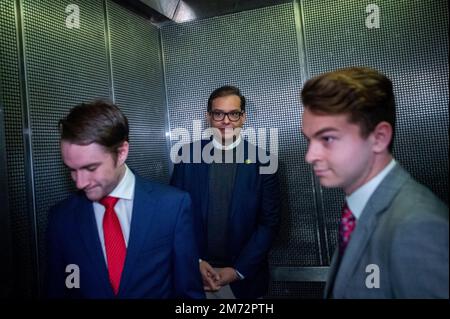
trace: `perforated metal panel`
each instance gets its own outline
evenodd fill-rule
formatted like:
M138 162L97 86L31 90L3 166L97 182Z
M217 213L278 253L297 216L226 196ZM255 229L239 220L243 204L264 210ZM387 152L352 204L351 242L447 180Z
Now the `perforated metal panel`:
M325 282L271 282L269 288L271 293L265 297L268 298L283 298L312 299L321 299L323 295L323 291L325 287Z
M59 143L58 122L74 105L97 98L107 98L109 94L107 59L104 26L103 1L77 1L80 11L80 28L67 29L65 21L68 15L65 11L68 1L37 1L30 0L23 2L26 65L27 69L28 98L32 132L33 165L36 202L36 216L39 233L39 252L42 262L45 256L45 233L48 209L57 202L65 197L73 187L67 170L61 161ZM42 263L41 272L45 268Z
M111 44L112 71L115 100L129 119L130 125L130 153L127 162L130 167L142 176L163 182L168 182L169 165L166 134L166 109L164 95L164 87L158 29L147 21L108 0L108 16Z
M26 184L24 173L24 163L25 163L22 120L23 116L22 111L19 72L15 11L14 0L0 2L0 88L0 102L4 109L4 117L8 188L8 197L10 212L10 218L12 234L14 270L14 295L31 296L33 279L31 249L31 224L29 218L27 205Z
M0 97L0 203L2 203L2 208L0 211L0 273L5 275L0 277L0 299L5 298L11 294L13 273L12 260L12 244L11 240L12 238L10 224L10 218L7 182L6 157L6 149L4 137L5 137L4 130L4 109Z
M205 118L208 95L216 88L225 84L237 85L248 100L246 128L279 128L279 170L282 189L282 222L280 234L271 255L271 265L297 266L320 265L320 254L310 171L303 158L306 146L300 135L299 93L301 86L300 63L298 55L297 39L293 4L285 4L276 6L182 24L163 27L162 33L166 72L167 94L171 128L188 128L192 133L192 120Z
M427 186L448 204L448 48L448 2L431 0L423 1L410 0L406 1L350 1L304 0L303 10L308 64L311 76L338 68L353 65L364 65L376 68L386 74L393 81L397 105L397 119L394 156L416 179ZM343 200L343 193L331 190L324 190L323 197L326 216L325 220L330 230L329 243L332 248L336 241L336 236L339 208ZM367 15L365 6L376 3L380 10L380 28L368 29L365 23Z

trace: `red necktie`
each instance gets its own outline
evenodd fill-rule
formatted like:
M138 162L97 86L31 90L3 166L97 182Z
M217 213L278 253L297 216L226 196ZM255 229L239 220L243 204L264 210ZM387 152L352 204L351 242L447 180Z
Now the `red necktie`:
M126 254L126 247L125 242L119 220L118 219L114 207L119 199L117 198L108 196L99 201L105 208L105 212L103 220L103 227L105 246L108 267L109 277L114 293L117 294L119 289L120 281Z
M339 226L339 251L341 256L343 255L346 248L350 240L350 236L356 225L356 221L354 216L349 208L348 207L346 202L343 208L341 219Z

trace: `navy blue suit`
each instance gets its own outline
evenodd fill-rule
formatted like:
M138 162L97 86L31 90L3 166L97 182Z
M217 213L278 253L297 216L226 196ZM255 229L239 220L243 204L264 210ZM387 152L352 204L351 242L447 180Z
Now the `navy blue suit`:
M237 163L234 188L232 194L228 222L228 245L226 253L229 266L238 270L246 278L229 284L236 298L255 298L263 296L267 292L269 280L268 253L278 230L279 222L280 201L279 185L277 174L259 174L260 163L257 158L251 163ZM171 181L172 185L188 192L191 196L195 221L197 239L199 246L201 258L206 260L207 242L207 224L209 191L208 174L208 163L192 163L193 144L190 144L191 152L191 163L180 163L175 165ZM244 140L244 159L248 159L248 142ZM209 141L202 141L201 146L202 150Z
M198 298L204 298L204 294L198 264L198 252L194 239L191 203L188 194L171 187L144 180L136 175L135 192L130 232L125 263L120 284L118 295L114 295L109 281L107 268L98 233L92 202L81 192L72 195L52 208L49 215L48 236L48 252L47 293L50 298ZM69 274L64 271L68 264L76 264L80 271L80 288L66 289L65 280Z

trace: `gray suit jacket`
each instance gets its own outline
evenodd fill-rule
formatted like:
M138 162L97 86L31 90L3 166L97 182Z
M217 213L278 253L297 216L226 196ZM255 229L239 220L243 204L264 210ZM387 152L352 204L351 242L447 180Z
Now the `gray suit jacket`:
M449 298L449 236L448 207L428 189L414 180L398 163L384 179L372 195L358 220L350 241L339 265L337 248L332 260L325 291L325 297L340 298ZM372 287L376 281L377 265L379 272L379 288L368 288L366 282Z

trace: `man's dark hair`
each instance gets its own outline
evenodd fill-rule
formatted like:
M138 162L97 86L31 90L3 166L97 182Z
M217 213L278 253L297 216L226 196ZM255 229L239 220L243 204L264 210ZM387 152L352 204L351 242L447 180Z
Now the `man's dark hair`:
M385 121L389 123L392 127L392 138L388 148L391 153L392 151L395 129L396 112L395 107L395 101L392 83L387 77L376 70L365 67L349 67L322 74L308 80L305 84L301 92L303 106L313 113L334 115L341 114L349 114L349 121L359 125L361 131L361 135L365 138L371 133L380 122Z
M245 98L237 87L229 85L228 85L220 87L214 90L209 97L208 102L207 110L209 113L212 109L212 101L217 98L220 97L235 95L239 97L241 102L240 107L242 112L245 112L245 106L246 102Z
M59 127L61 136L61 140L67 141L74 144L83 145L94 143L101 145L114 155L118 153L118 149L129 137L129 128L127 119L117 106L106 101L97 100L92 102L80 104L71 109L68 115L59 121Z

